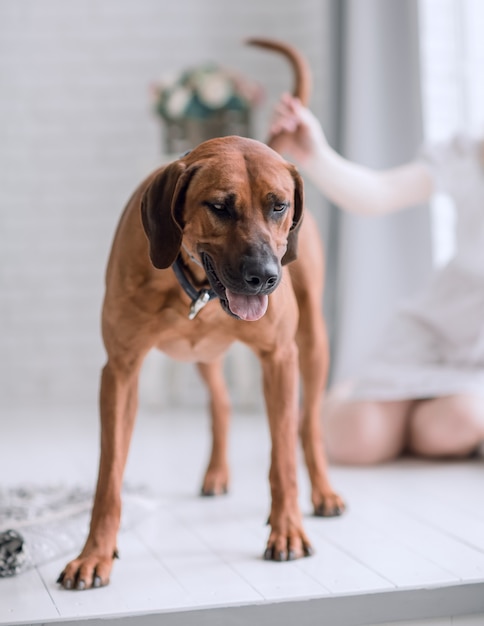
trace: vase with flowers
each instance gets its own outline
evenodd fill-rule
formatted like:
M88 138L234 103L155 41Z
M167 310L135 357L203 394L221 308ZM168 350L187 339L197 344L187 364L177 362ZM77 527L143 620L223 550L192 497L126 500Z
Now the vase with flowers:
M162 119L164 134L165 152L169 154L182 153L211 138L230 135L251 136L251 111L262 100L263 94L261 87L257 84L244 78L238 73L215 64L211 63L185 70L171 77L166 77L153 87L155 113Z

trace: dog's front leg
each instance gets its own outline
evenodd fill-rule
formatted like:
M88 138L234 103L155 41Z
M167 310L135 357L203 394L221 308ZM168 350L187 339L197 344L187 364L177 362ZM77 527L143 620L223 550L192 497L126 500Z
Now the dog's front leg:
M85 589L107 585L114 560L117 555L116 543L121 513L121 496L122 480L137 409L138 379L139 367L134 371L123 371L108 362L102 373L100 399L101 421L101 450L98 480L91 519L90 530L85 546L79 556L68 564L61 574L58 581L65 589Z
M269 522L271 530L264 556L267 560L285 561L312 554L311 545L304 531L298 501L296 454L298 434L298 357L296 345L292 344L284 349L279 348L274 352L262 357L264 384L264 390L272 442L270 481L272 501Z

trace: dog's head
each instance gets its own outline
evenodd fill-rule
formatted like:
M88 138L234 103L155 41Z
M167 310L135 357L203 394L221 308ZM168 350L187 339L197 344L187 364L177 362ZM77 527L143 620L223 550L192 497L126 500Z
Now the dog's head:
M274 151L258 141L237 137L226 137L206 141L184 157L164 168L152 179L144 194L141 205L142 221L148 238L151 261L156 268L165 269L173 263L182 245L204 268L212 288L220 298L223 308L233 316L247 320L260 319L267 307L267 296L274 291L281 279L283 265L295 259L297 254L297 235L303 212L303 191L302 180L295 168Z

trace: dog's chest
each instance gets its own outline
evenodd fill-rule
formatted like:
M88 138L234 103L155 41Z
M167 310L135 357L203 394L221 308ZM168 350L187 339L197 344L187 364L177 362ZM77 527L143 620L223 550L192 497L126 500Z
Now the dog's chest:
M156 346L160 350L172 358L177 360L191 362L209 362L223 355L235 339L233 333L229 333L222 323L215 323L211 320L205 321L198 319L193 320L173 314L169 311L165 311L161 321L161 326Z

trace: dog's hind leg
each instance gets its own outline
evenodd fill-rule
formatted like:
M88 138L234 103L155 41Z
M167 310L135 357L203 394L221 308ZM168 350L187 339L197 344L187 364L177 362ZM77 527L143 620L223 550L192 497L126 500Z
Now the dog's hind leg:
M318 227L311 215L307 211L299 236L299 246L304 247L305 254L289 265L291 277L299 308L299 324L296 338L299 350L299 362L303 386L303 402L300 432L305 459L312 487L312 499L315 515L322 516L332 516L341 514L344 509L344 502L333 490L329 482L327 462L324 447L321 419L322 403L329 365L329 352L326 328L321 308L322 302L324 275L324 261L322 247L318 232Z
M203 496L213 496L227 493L229 481L229 473L227 455L228 432L231 408L229 394L223 372L223 358L210 363L197 363L198 370L208 389L210 401L210 408L212 432L212 448L209 463L203 480L201 492Z

